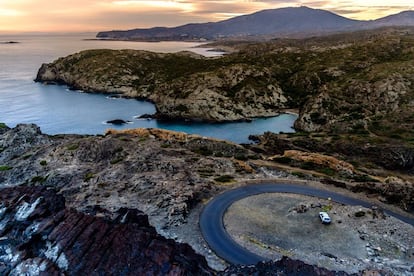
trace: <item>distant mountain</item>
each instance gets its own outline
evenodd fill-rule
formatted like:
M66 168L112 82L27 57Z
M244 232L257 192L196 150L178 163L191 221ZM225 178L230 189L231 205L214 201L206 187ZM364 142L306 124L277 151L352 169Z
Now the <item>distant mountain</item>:
M317 35L343 31L352 31L387 26L414 26L414 11L408 11L386 17L376 20L368 21L354 20L346 18L325 10L303 7L293 7L265 10L251 14L235 17L224 21L194 24L188 24L172 28L164 27L158 27L147 29L136 29L124 31L111 31L101 32L97 34L97 38L129 40L187 40L204 39L209 40L221 38L229 38L253 36L285 36L283 37Z
M397 14L384 17L373 21L371 24L377 27L388 26L414 26L414 11L404 11Z

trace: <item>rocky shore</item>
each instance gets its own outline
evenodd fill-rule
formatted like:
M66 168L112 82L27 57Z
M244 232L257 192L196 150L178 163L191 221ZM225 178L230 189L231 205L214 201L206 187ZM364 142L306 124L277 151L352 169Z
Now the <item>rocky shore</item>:
M254 272L277 271L282 275L291 275L292 271L302 271L312 275L344 275L298 261L287 259L251 267L234 266L220 272L213 270L198 253L204 255L213 267L223 269L203 242L197 226L197 214L203 201L226 189L231 188L234 180L262 178L267 176L250 161L258 158L255 153L238 145L223 141L207 139L194 135L155 129L142 129L122 131L111 130L104 136L61 135L51 136L42 134L36 125L19 125L11 129L5 126L0 127L0 207L0 265L1 273L13 275L24 273L38 274L119 273L135 276L139 271L161 275L234 275L248 275ZM188 246L176 242L189 242L196 252ZM168 238L161 237L157 232Z
M209 122L246 120L250 118L276 116L286 105L287 99L273 78L270 70L265 70L241 63L235 64L224 59L208 58L188 52L182 52L174 54L166 54L129 50L88 50L63 58L61 58L50 64L43 64L38 73L35 81L51 84L65 84L73 88L88 92L99 93L119 94L125 97L147 100L154 103L157 111L154 118L172 120L177 119L211 121ZM262 84L257 84L258 79Z
M307 272L305 264L286 259L250 267L229 268L210 251L199 233L198 216L204 202L223 191L253 181L302 180L308 185L315 185L360 197L408 216L414 212L414 119L413 87L414 79L414 31L410 29L393 29L380 32L363 32L300 40L277 40L264 43L241 43L236 45L237 51L220 58L205 58L191 53L161 54L129 50L88 50L59 59L40 68L36 80L48 84L63 84L89 92L107 93L153 101L158 112L153 117L165 119L200 120L217 122L249 119L253 117L272 116L288 108L299 109L299 117L295 124L296 133L286 134L267 133L252 137L255 143L242 145L180 133L155 129L141 129L122 131L109 130L105 135L92 136L72 135L44 136L36 125L19 125L12 129L0 123L0 184L1 188L28 187L43 187L52 188L65 199L65 210L72 207L76 213L101 218L114 224L119 223L120 210L140 210L148 216L149 223L162 235L191 245L197 253L205 256L209 265L230 275L237 273L243 274L264 273L282 264L291 264L291 269L298 265ZM339 275L312 267L317 275ZM188 269L210 272L201 261L199 266ZM181 260L167 268L180 267ZM47 267L58 267L55 257L54 265L48 263ZM199 258L191 253L188 258Z
M370 31L318 38L297 40L279 40L263 43L232 43L238 51L220 58L207 58L188 52L168 54L129 50L88 50L61 58L49 64L43 64L39 70L35 81L46 83L64 84L87 92L117 94L127 97L147 100L155 103L157 111L155 118L215 121L230 121L277 115L286 108L300 108L300 115L295 125L298 130L336 134L347 133L371 135L406 141L411 137L413 105L411 101L413 94L413 51L410 45L414 35L413 29L398 29L382 32ZM402 123L397 125L396 120Z
M154 228L150 226L146 215L139 211L131 209L121 208L115 213L115 217L111 220L89 214L85 214L66 207L64 197L45 187L24 187L4 188L1 191L0 233L1 237L0 252L0 274L5 275L113 275L140 275L150 273L154 275L212 275L214 271L209 268L204 258L196 253L188 245L176 243L172 240L168 240L157 234ZM94 213L98 213L100 208L96 206Z
M241 184L237 182L268 180L276 181L282 177L298 182L295 167L277 168L277 161L268 161L264 151L257 153L261 145L245 147L224 141L209 139L194 135L156 129L138 129L122 131L109 130L105 136L61 135L50 136L42 134L36 125L19 125L14 128L0 127L0 186L4 192L1 227L3 236L22 246L8 248L12 245L3 240L3 253L15 261L13 266L4 266L4 271L13 271L18 267L22 269L36 268L61 270L56 262L59 257L49 258L44 253L56 249L57 239L50 239L53 229L65 221L65 214L90 222L92 229L96 223L101 227L109 223L107 230L126 226L119 221L127 213L133 215L131 223L141 223L146 230L147 225L134 217L146 218L156 230L147 229L155 235L155 231L176 241L165 241L167 245L176 248L174 242L189 243L195 251L206 258L210 267L221 270L227 266L209 250L198 229L198 217L202 203L220 192ZM412 186L397 184L388 185L380 182L349 182L342 180L324 181L330 189L345 189L368 192L373 200L378 197L377 204L382 204L380 200L391 203L395 195L410 198ZM236 270L245 275L256 269L280 269L279 265L268 263L257 267L233 268L224 272L231 276ZM144 262L159 262L158 257L169 263L168 269L179 269L182 259L175 261L163 253L147 253L157 256ZM48 210L55 208L60 215L53 215L48 211L35 210L45 204L43 199L51 193L55 207L44 207ZM16 219L16 212L21 209L31 213L23 224ZM199 261L200 266L181 268L198 271L211 271ZM75 254L69 245L65 248L66 259ZM98 264L90 264L85 260L84 272ZM45 229L41 227L30 232L37 223L48 225ZM23 246L19 238L30 240L30 245ZM303 263L294 261L293 266L308 267ZM199 258L185 249L188 258ZM173 252L163 246L157 248L162 251ZM40 242L34 233L42 233ZM51 215L56 226L50 226ZM21 253L27 247L28 253ZM407 190L400 192L402 187Z

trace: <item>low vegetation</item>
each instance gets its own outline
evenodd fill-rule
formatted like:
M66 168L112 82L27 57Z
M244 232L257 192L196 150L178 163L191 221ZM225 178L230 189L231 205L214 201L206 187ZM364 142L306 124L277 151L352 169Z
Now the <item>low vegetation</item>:
M12 169L12 167L6 165L2 165L1 167L0 165L0 171L7 171Z
M223 176L216 177L214 180L218 182L224 183L231 182L234 180L234 177L230 175L221 175Z

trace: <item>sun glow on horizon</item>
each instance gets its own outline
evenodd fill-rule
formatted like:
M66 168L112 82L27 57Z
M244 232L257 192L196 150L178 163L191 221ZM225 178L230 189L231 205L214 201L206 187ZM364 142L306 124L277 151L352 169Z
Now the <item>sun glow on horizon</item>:
M245 0L241 1L231 0L126 0L82 0L62 1L30 0L0 0L0 32L59 31L63 32L86 31L95 31L119 29L144 28L158 26L172 27L188 23L198 23L211 22L228 19L232 17L251 13L265 9L271 9L292 6L308 6L312 8L324 9L349 18L364 20L375 19L400 12L404 10L414 10L413 0L398 0L394 1L374 0L344 0L340 1L326 0L322 1L306 0L287 1L277 0Z

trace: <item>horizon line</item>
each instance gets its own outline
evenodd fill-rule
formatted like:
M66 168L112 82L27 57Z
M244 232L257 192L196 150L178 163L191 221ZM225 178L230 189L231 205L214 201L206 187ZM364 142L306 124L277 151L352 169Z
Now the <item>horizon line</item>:
M330 9L314 8L309 6L303 5L296 6L288 6L277 8L264 9L255 11L249 13L243 14L236 16L230 17L226 19L216 21L194 22L189 22L179 25L163 25L165 26L156 25L149 27L127 27L122 29L102 30L104 29L96 30L41 30L37 31L17 30L0 30L0 35L45 35L52 34L56 35L60 34L62 35L67 34L81 34L96 33L104 31L120 31L136 29L148 29L157 27L161 27L172 28L181 26L189 24L197 24L214 23L223 21L238 17L243 16L254 14L262 11L273 10L277 10L289 8L307 8L315 10L320 10L330 12L334 14L348 19L357 21L366 22L378 20L390 16L399 14L405 12L414 11L414 7L410 7L410 9L405 9L395 13L391 13L387 15L381 17L368 19L357 19L345 16L338 13Z

